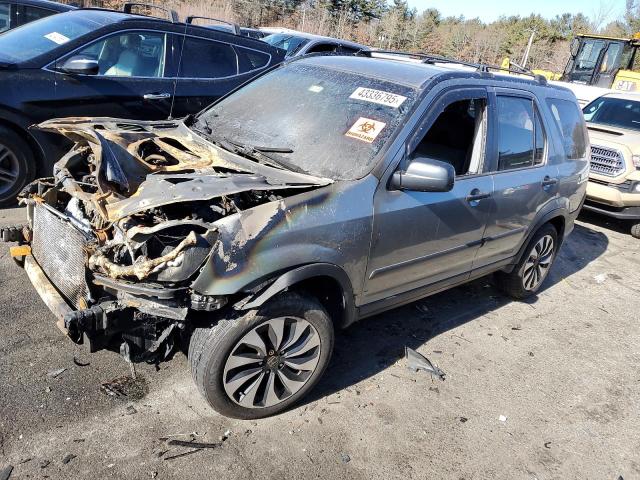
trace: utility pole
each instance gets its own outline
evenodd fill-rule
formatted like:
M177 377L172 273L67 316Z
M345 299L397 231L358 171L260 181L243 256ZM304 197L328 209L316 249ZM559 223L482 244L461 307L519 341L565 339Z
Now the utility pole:
M302 24L301 30L304 32L305 30L306 10L306 5L303 5L303 9Z
M536 33L536 29L532 29L530 37L524 54L521 63L522 68L526 68L526 64L527 64L530 52L534 38Z

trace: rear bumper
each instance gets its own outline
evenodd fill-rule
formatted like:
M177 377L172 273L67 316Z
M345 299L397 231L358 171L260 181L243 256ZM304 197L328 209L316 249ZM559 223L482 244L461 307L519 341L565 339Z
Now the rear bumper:
M24 268L30 281L45 304L55 316L57 321L56 325L62 333L69 336L69 332L65 325L65 316L72 314L74 311L67 303L46 276L32 255L27 255L24 260Z

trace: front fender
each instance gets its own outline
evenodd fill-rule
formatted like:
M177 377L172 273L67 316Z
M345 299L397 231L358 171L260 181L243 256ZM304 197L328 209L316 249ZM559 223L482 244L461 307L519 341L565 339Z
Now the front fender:
M195 291L203 295L228 295L251 291L290 270L309 264L331 264L340 268L344 273L356 297L361 293L371 239L372 197L376 182L372 178L340 185L334 184L280 200L257 206L217 221L218 238L213 247L210 257L192 286Z

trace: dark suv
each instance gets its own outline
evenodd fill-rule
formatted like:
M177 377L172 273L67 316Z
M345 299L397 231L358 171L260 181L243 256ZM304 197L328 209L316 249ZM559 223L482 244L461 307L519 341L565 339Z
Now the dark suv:
M158 120L194 114L259 73L283 60L285 52L255 39L177 21L116 11L92 9L79 9L45 18L0 35L0 188L0 206L11 203L22 188L37 175L49 174L53 164L71 145L61 142L62 137L43 133L29 127L50 118L87 116L109 116L145 120Z
M280 412L307 394L328 366L336 328L491 273L508 294L520 299L538 292L582 205L587 184L589 147L584 120L572 92L537 79L452 68L441 63L417 64L362 57L311 56L289 62L261 76L197 116L182 121L140 122L107 118L49 121L40 127L73 138L77 144L56 164L54 177L33 182L22 202L27 205L28 225L3 230L4 238L22 243L11 251L58 320L58 327L75 341L88 343L91 351L111 347L131 361L160 361L185 342L194 380L211 406L227 416L254 419Z

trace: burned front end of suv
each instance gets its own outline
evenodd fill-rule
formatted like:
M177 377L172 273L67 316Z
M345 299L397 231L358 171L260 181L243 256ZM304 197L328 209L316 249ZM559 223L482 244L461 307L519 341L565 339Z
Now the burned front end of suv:
M75 342L88 344L91 351L110 349L118 351L131 361L156 361L164 359L174 351L183 333L199 314L218 311L234 301L233 296L200 294L192 287L202 277L212 277L207 267L214 256L228 257L231 246L218 236L220 221L245 213L255 206L280 202L285 196L315 189L330 182L294 172L281 171L237 158L205 141L181 122L127 122L111 119L66 119L41 123L41 129L62 134L75 142L75 146L55 165L54 177L37 180L25 189L20 200L27 207L28 225L3 231L3 237L21 243L12 253L21 261L40 296L58 318L58 327Z

